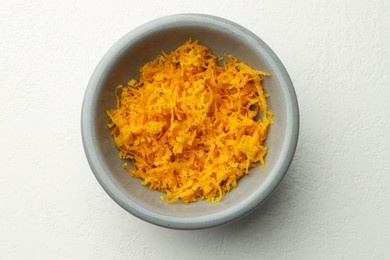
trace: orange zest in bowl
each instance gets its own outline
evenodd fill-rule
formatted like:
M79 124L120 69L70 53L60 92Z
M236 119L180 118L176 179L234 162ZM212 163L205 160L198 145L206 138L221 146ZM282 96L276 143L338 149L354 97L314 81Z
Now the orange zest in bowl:
M210 49L196 41L190 40L168 54L164 52L141 68L139 81L132 79L125 86L119 85L115 94L117 102L116 108L107 110L110 121L109 127L119 150L120 159L129 159L133 162L134 170L124 162L124 167L133 177L143 178L143 184L149 186L151 190L158 190L167 194L160 199L170 202L181 200L185 203L195 202L199 199L217 202L229 191L237 186L239 178L249 173L249 169L260 163L264 172L267 149L264 144L270 124L272 124L272 112L268 110L266 100L269 95L264 93L261 76L270 76L269 73L253 69L231 55L227 55L227 62L214 55Z

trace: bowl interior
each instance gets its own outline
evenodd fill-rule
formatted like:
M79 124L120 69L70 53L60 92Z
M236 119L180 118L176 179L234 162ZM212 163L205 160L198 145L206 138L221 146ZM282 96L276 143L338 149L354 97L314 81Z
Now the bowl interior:
M247 37L247 31L235 31L218 28L218 24L182 22L170 26L152 27L146 33L138 32L125 36L111 51L110 57L105 65L106 67L98 80L91 117L96 119L96 129L92 134L97 156L107 179L113 184L108 187L110 195L114 195L121 206L129 210L129 204L151 213L156 218L194 219L215 214L229 214L236 211L237 205L244 204L248 205L261 202L252 199L263 195L262 200L270 194L269 184L282 177L280 171L286 144L288 122L287 94L285 89L286 81L284 73L274 61L274 57L251 37ZM115 101L114 90L117 85L124 84L133 78L139 79L139 67L158 56L162 50L170 52L191 38L207 46L217 55L232 54L242 61L256 69L263 70L271 73L272 77L267 77L262 81L266 92L270 94L268 101L269 108L274 114L274 122L269 131L266 143L268 147L265 170L263 173L260 167L253 168L248 175L244 176L239 182L237 187L224 196L223 200L218 203L207 203L203 201L186 205L179 201L169 204L160 200L161 193L157 191L150 191L148 187L141 185L141 180L130 176L127 171L122 168L124 161L118 158L118 151L114 144L113 139L107 126L109 122L105 110L115 107ZM153 218L147 220L153 222Z

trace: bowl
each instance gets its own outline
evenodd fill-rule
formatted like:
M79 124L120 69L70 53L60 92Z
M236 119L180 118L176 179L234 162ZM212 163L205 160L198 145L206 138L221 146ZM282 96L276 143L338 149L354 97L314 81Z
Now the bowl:
M87 86L82 106L81 125L83 145L90 166L97 180L110 197L123 208L138 218L157 225L174 229L204 229L232 222L250 213L266 200L284 177L293 158L297 143L299 128L299 115L296 95L288 73L274 52L256 35L240 25L222 18L203 14L178 14L157 19L140 26L127 34L111 47L98 64ZM266 71L273 75L263 81L265 92L269 93L268 106L274 114L274 123L270 128L265 145L269 148L265 159L266 163L264 172L259 166L254 168L238 182L238 186L225 195L219 203L200 201L195 203L185 204L180 201L169 203L160 200L161 192L151 190L146 186L141 185L142 180L132 177L122 167L124 161L120 159L107 125L109 123L106 110L115 107L115 99L114 92L117 85L126 83L132 78L138 78L140 66L155 58L163 50L167 52L174 50L190 38L196 40L207 46L217 55L232 54L255 69Z

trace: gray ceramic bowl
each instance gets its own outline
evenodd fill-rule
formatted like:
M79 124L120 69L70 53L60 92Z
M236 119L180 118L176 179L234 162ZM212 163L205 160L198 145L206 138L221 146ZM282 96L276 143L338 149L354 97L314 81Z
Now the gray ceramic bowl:
M110 49L97 66L89 82L83 102L81 123L83 144L88 161L98 181L111 198L127 211L141 219L160 226L177 229L203 229L228 223L248 214L265 201L283 178L292 160L298 139L299 121L298 104L292 83L286 70L272 50L258 37L247 29L230 21L214 16L195 14L181 14L161 18L145 24L130 32L122 38ZM272 77L266 78L263 83L265 89L271 96L268 102L270 110L274 112L274 123L271 127L266 142L268 149L265 171L261 172L261 167L254 168L249 175L243 177L236 188L224 196L220 203L207 203L202 201L186 205L180 202L169 204L160 200L161 193L157 191L150 191L148 187L142 186L140 179L132 178L122 167L123 161L118 158L118 151L107 127L108 119L106 113L106 109L115 107L114 89L119 84L124 84L133 77L138 78L140 66L153 59L164 50L170 52L190 38L197 39L209 47L216 55L232 54L252 67L272 73Z

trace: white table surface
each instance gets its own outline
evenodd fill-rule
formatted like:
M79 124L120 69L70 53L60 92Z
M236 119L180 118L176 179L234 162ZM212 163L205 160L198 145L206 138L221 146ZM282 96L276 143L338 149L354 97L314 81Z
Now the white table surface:
M216 1L158 0L128 1L59 1L25 1L1 0L0 5L0 195L0 258L9 259L282 259L390 259L390 1L288 1ZM80 111L86 85L96 65L107 49L123 35L137 26L152 19L169 14L190 12L205 13L224 17L245 26L261 37L277 53L289 72L296 89L301 113L300 139L294 160L284 180L270 199L253 214L231 225L200 231L179 231L162 228L144 222L127 213L110 199L99 185L88 166L83 150L80 133Z

